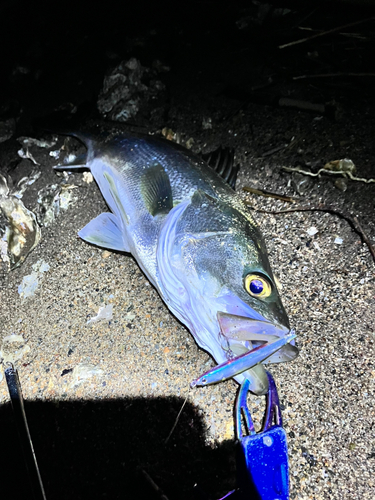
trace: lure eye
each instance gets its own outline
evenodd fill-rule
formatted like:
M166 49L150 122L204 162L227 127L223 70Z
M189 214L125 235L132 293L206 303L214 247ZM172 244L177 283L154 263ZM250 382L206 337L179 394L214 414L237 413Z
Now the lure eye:
M252 275L250 274L245 277L245 287L247 292L252 296L258 298L265 298L269 297L272 291L271 285L268 280L261 276L257 275Z

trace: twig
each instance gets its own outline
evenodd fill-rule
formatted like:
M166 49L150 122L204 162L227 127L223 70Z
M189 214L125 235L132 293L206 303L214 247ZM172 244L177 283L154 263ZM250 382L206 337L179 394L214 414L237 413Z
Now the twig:
M262 157L265 157L270 156L280 151L284 150L288 148L289 144L284 144L277 146L269 150L268 150L261 154Z
M343 72L339 73L318 74L314 75L302 75L291 78L294 80L297 80L311 78L320 78L339 77L343 76L370 77L375 77L375 73L360 73Z
M353 26L369 21L374 20L375 18L375 17L370 17L370 18L363 20L358 21L334 28L330 30L318 33L309 37L301 39L285 44L279 46L279 49L281 49L306 42L318 37L324 36L347 28Z
M244 191L259 195L266 197L269 197L281 200L282 201L294 203L297 201L301 201L297 198L289 197L290 196L278 195L278 194L262 190L260 190L246 186L242 188Z
M293 147L298 143L300 139L296 139L294 136L290 141L289 143L283 144L275 147L262 153L260 157L265 157L270 156L282 150L285 151L292 148ZM279 105L283 106L282 102L280 105L280 101L283 101L280 98Z
M304 17L303 18L298 20L297 23L292 26L291 29L295 29L297 27L302 23L303 23L314 14L317 10L317 8L315 8Z
M338 33L342 36L351 38L355 38L361 40L366 40L366 41L371 39L370 37L362 35L361 33L349 33L341 32L343 33ZM298 29L303 31L318 32L322 33L322 30L315 30L309 27L299 26L298 25Z
M369 239L367 235L363 230L361 225L359 222L358 218L355 216L353 216L353 220L354 222L357 226L358 231L364 242L365 242L369 249L375 263L375 252L374 248Z
M189 396L190 386L189 387L188 392L180 410L176 418L173 426L171 430L164 443L165 444L167 444L171 436L174 431L179 419L185 405Z
M321 114L325 114L326 110L326 106L323 104L317 104L306 101L288 98L284 97L279 99L278 103L280 107L290 107L299 109L303 111L309 111Z
M288 172L295 172L313 177L317 177L322 173L326 173L332 175L341 175L344 177L349 177L352 181L363 182L368 184L375 183L375 179L372 178L368 179L355 177L350 171L340 170L333 170L322 168L317 172L315 173L303 170L298 168L288 167L282 167L282 169Z
M249 203L245 201L245 204L248 205L254 210L261 213L274 214L281 214L294 212L311 211L319 211L331 213L340 217L346 220L357 234L358 234L367 245L375 263L375 250L369 239L367 235L362 228L359 222L357 217L351 214L345 213L326 205L315 206L311 207L298 207L284 210L276 211L270 211L253 208Z
M229 491L225 496L220 498L219 500L224 500L232 495L236 490L237 489L232 489L234 490Z
M141 469L141 471L144 477L147 482L156 493L157 493L160 500L168 500L167 496L164 493L162 489L158 486L147 472L143 469Z

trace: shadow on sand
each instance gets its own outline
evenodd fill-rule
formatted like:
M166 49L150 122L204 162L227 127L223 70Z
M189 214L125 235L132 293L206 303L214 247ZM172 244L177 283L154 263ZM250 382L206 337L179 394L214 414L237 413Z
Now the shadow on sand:
M187 402L169 441L165 443L183 403L181 397L167 398L127 398L118 400L34 402L24 402L28 423L48 500L119 499L162 499L161 493L152 488L143 471L155 482L169 500L199 499L206 500L219 498L235 487L235 442L228 441L213 449L205 443L206 428L196 408ZM0 461L2 498L32 498L27 494L28 481L10 403L0 407L1 436L2 453Z

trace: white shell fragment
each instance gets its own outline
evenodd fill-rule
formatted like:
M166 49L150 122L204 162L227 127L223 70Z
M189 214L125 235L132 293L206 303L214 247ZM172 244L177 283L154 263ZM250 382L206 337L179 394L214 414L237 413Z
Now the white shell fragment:
M64 164L73 164L77 157L75 154L71 153L69 153L64 159Z
M88 184L92 183L94 179L93 180L93 175L89 172L85 171L84 173L83 171L83 181Z
M21 298L21 299L25 299L31 296L33 296L39 284L39 281L42 277L44 273L48 271L51 267L45 261L40 260L32 266L33 270L31 274L24 277L21 283L18 288L18 292Z
M113 316L113 306L114 305L110 304L104 307L100 307L97 316L94 317L87 321L87 324L93 323L106 320L107 321L111 320Z
M14 363L22 358L26 354L30 351L30 346L26 345L25 340L21 335L12 334L7 336L2 339L2 343L0 351L0 359L2 359L4 363Z
M33 170L29 176L24 177L18 181L16 189L12 190L12 194L18 198L22 198L22 197L28 186L32 185L33 184L38 180L41 175L41 171L37 170Z
M343 243L343 239L339 237L336 237L334 241L334 244L341 245Z
M8 253L8 244L6 240L4 239L0 239L0 258L3 263L4 263L6 268L10 268L10 259Z
M315 235L319 232L317 228L313 226L311 227L307 230L307 234L310 236L314 236Z
M202 128L203 130L207 130L212 129L212 119L209 117L204 117L202 121Z
M74 195L74 191L78 187L70 184L62 185L53 184L43 187L38 193L38 200L39 208L37 212L37 219L39 224L46 227L53 223L55 219L59 214L61 209L66 210L78 199Z
M29 151L27 147L25 152L23 149L18 150L18 154L21 158L26 159L30 159L35 165L39 165L39 164L32 155Z
M0 236L3 241L1 249L1 258L7 271L13 269L22 264L26 257L36 246L39 242L41 237L41 232L34 213L27 209L19 198L20 194L11 194L6 179L0 173L0 217L2 214L5 221L5 229Z
M69 388L73 388L78 385L86 381L95 376L100 376L104 374L104 371L100 368L88 363L81 363L73 369L72 376L72 380L70 384L69 383Z
M22 144L26 146L34 146L34 145L41 148L50 148L54 146L57 142L57 137L53 137L53 138L49 140L43 139L39 139L28 137L20 137L16 140L21 144Z
M61 187L60 200L60 208L64 210L67 210L71 204L72 205L76 200L77 202L77 197L74 196L74 194L73 190L77 189L78 187L79 186L71 185L62 185Z

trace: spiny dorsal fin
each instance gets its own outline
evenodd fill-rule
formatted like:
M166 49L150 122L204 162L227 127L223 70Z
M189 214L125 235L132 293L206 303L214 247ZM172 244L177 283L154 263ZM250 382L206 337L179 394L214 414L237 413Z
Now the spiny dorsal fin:
M220 146L219 148L212 152L201 155L202 159L221 177L234 189L239 169L239 165L234 166L234 150L230 148L223 148Z
M173 202L172 191L169 178L164 169L160 164L156 164L149 168L141 178L141 191L144 202L149 213L154 216L160 213L168 213L173 207Z

